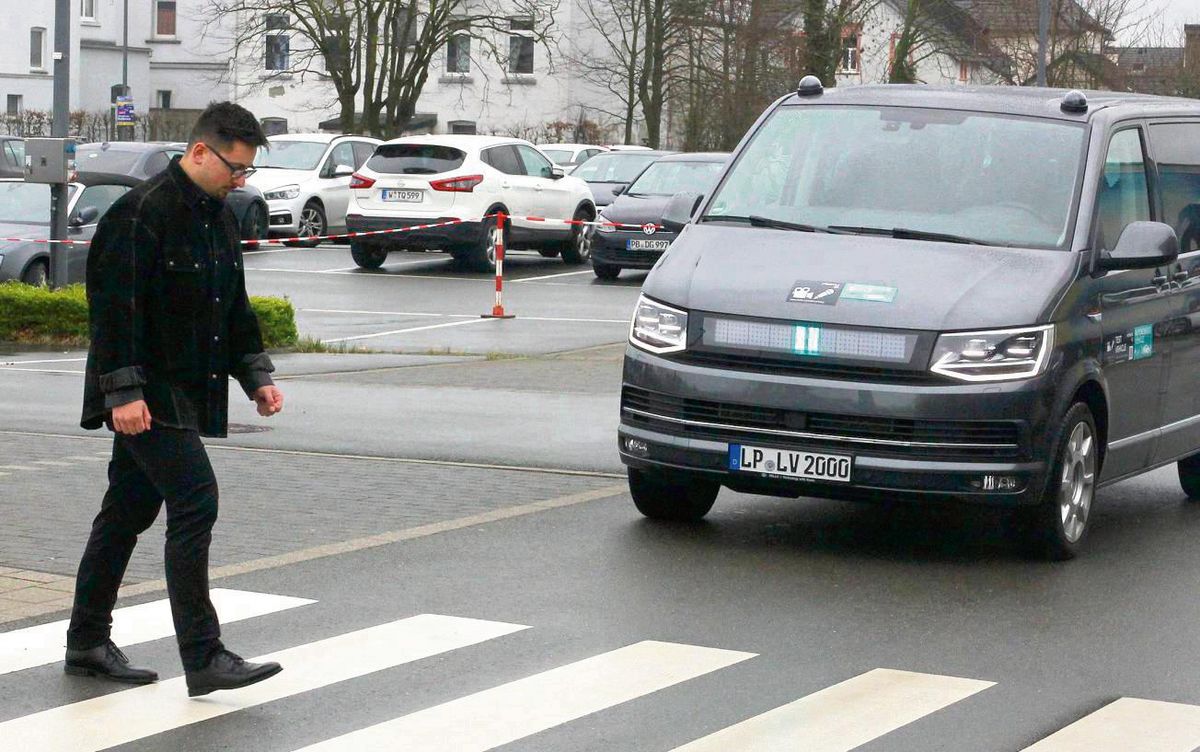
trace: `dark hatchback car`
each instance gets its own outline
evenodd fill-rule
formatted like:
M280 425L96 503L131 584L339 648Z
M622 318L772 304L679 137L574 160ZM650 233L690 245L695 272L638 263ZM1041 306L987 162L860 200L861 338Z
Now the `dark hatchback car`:
M0 136L0 178L24 178L25 143L23 138L15 136Z
M683 191L707 192L716 180L729 156L725 153L687 153L663 156L647 166L628 187L620 189L615 200L604 209L600 220L627 226L596 225L588 235L594 273L600 279L616 279L622 269L650 269L669 247L676 234L662 227L662 216L672 196Z
M129 175L144 181L164 170L173 158L184 153L187 144L175 142L103 142L78 145L76 155L76 164L80 171L115 173ZM259 240L267 238L269 217L268 206L261 191L254 186L246 185L230 192L225 201L235 213L243 240Z
M743 140L715 189L701 201L671 250L648 276L633 319L624 367L619 444L635 505L649 517L691 521L707 514L722 486L749 493L879 500L983 502L1013 508L1030 548L1049 559L1073 557L1085 538L1096 489L1174 462L1186 497L1200 500L1200 327L1200 260L1195 223L1200 204L1200 101L1134 95L1025 88L848 87L826 92L811 78L767 110ZM669 210L669 218L686 221L694 195Z
M660 157L673 153L669 151L647 150L632 150L628 151L611 151L596 155L574 169L570 174L587 182L592 192L594 202L597 208L606 206L614 200L618 190L626 186L651 163Z
M39 286L47 284L50 268L50 246L38 241L50 238L50 186L16 179L0 179L0 283L16 280ZM88 243L94 235L97 224L114 202L141 181L125 175L80 172L68 187L68 239L83 243L55 246L67 264L67 276L70 283L82 283L85 277Z

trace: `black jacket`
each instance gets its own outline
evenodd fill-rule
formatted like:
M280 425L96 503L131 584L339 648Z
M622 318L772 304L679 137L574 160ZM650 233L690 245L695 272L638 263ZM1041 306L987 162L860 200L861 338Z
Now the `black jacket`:
M155 424L198 431L207 436L225 436L228 422L228 376L235 375L248 396L261 386L272 384L273 364L264 352L258 322L247 297L238 231L233 214L224 203L206 194L186 175L177 157L166 170L130 191L115 203L99 224L87 257L87 286L91 340L86 369L82 426L93 430L105 424L113 407L145 398Z

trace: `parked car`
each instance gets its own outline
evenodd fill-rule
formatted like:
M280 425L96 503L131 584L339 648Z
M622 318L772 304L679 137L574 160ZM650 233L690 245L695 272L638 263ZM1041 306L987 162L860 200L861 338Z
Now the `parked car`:
M302 241L307 238L344 232L346 227L346 214L349 204L351 175L366 162L381 141L370 137L327 134L288 134L269 137L270 147L259 150L255 160L256 172L247 182L262 190L269 205L271 235L300 238L303 245L314 246L320 241Z
M455 221L457 225L352 241L351 250L355 263L364 268L379 268L391 250L418 248L446 251L476 270L492 270L495 266L496 214L501 211L512 218L503 228L506 247L534 248L549 258L559 254L568 265L587 262L587 249L582 226L532 220L528 218L592 220L597 213L586 183L565 175L528 141L512 138L471 135L430 135L399 138L381 145L354 177L352 207L346 221L351 232Z
M1156 468L1174 464L1185 497L1200 502L1200 330L1175 322L1200 308L1200 253L1179 254L1184 210L1200 192L1200 101L1120 93L1005 87L857 86L825 90L815 77L805 77L797 91L777 101L756 121L709 195L680 194L666 211L666 224L684 231L644 282L626 349L618 442L633 501L647 517L696 521L709 511L721 488L769 495L988 504L1013 511L1030 551L1054 560L1075 556L1086 538L1097 489Z
M568 172L592 157L609 150L605 147L594 145L563 143L565 144L545 144L537 146L555 165L561 167Z
M25 148L24 138L13 136L0 136L0 178L24 178Z
M665 151L642 150L633 151L612 151L597 155L572 170L570 176L585 180L591 191L594 203L598 207L605 207L614 200L617 189L625 187L652 162L661 157L675 152Z
M76 166L81 171L114 174L124 174L142 180L148 179L165 169L174 157L182 155L186 150L186 143L174 142L101 142L78 145L76 152ZM225 200L235 214L243 240L258 240L267 238L267 203L260 190L249 185L232 190Z
M618 228L602 224L592 228L589 237L593 269L596 276L602 279L616 279L622 268L650 270L666 250L677 235L661 225L663 214L672 196L683 191L708 192L728 160L728 153L686 153L663 156L647 166L628 187L621 189L615 200L601 211L600 220L629 226Z
M44 243L32 242L50 238L51 199L49 185L10 178L0 180L0 237L22 239L18 241L0 241L0 282L16 280L35 285L45 285L49 279L51 247ZM116 200L141 181L126 175L79 172L68 188L68 239L87 242L93 238L97 224ZM68 263L68 282L73 283L84 282L88 245L60 245L53 248Z

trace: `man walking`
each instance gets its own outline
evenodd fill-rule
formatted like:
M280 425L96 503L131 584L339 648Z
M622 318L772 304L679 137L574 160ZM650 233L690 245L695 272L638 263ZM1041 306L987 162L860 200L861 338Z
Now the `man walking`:
M86 263L91 342L86 370L82 427L95 430L106 424L115 434L107 489L80 564L67 640L65 672L136 684L157 681L156 672L134 667L110 638L112 613L121 581L139 535L152 525L165 501L167 512L165 559L167 588L189 696L245 686L273 676L282 669L277 663L252 664L224 648L208 587L208 553L218 508L218 485L200 436L224 437L227 429L228 377L233 374L265 418L281 411L284 400L269 374L274 368L263 348L258 322L247 298L236 221L223 199L251 173L256 149L268 142L252 113L226 101L210 105L195 124L187 150L163 172L130 191L115 204L98 226Z

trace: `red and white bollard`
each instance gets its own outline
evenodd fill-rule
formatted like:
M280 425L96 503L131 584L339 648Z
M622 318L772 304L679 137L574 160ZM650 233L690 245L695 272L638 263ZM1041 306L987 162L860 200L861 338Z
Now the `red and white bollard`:
M495 277L495 303L491 314L482 314L481 318L515 318L515 314L506 314L502 303L503 281L504 239L504 224L507 216L501 211L497 216L496 227L494 231L496 276Z

